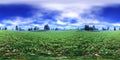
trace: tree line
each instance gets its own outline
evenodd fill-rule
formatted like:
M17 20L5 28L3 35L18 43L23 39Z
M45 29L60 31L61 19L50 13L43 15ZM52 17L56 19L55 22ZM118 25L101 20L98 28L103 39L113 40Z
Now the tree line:
M87 25L86 24L82 30L89 31L91 31L100 30L96 28L95 25L91 26ZM102 28L101 30L103 31L107 31L110 30L110 27L105 27L107 28L103 27ZM117 29L116 27L113 27L113 30L116 31ZM117 30L120 30L120 27L119 29Z
M45 25L44 26L44 31L53 30L61 30L59 28L51 29L50 28L48 24L47 24ZM29 28L28 27L27 31L37 31L41 29L37 26ZM16 25L14 30L19 31L24 31L24 29L18 26L17 27ZM2 27L4 28L0 27L0 30L8 30L8 28L6 27Z
M96 28L95 25L91 26L87 25L84 25L84 28L80 29L77 30L79 30L92 31L93 31L100 30ZM45 26L44 24L44 30L43 28L44 31L53 30L60 30L62 29L56 28L54 28L50 29L50 27L47 23ZM27 29L27 31L36 31L40 30L40 28L36 26L35 27L31 28L33 27ZM16 26L15 25L15 30L18 31L24 31L24 29L20 28L22 27ZM110 30L110 27L104 28L106 27L102 27L102 30L105 31ZM0 30L8 30L8 28L6 27L1 28L0 26ZM113 29L114 31L117 30L115 26ZM120 31L120 28L119 29ZM64 28L64 30L65 30L65 29Z

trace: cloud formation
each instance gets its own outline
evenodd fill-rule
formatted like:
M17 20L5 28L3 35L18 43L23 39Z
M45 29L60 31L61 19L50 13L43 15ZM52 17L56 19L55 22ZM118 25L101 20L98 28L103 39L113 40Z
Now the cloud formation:
M42 28L41 26L44 26L45 24L49 24L51 28L56 27L63 28L61 27L68 28L75 28L80 27L86 24L92 25L96 25L100 27L103 26L119 26L120 24L120 20L119 16L120 12L119 13L120 7L120 1L116 0L110 0L112 1L106 0L98 0L100 1L92 0L3 0L5 1L0 1L0 26L13 26L17 25L22 26L27 26L24 28L32 26L38 26Z

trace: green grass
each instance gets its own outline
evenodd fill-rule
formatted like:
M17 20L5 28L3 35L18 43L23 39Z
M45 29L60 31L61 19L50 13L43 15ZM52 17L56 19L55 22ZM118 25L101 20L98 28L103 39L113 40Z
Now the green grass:
M96 60L112 60L117 59L119 60L120 52L120 31L115 31L97 32L93 32L81 31L73 30L69 30L67 31L52 31L34 32L27 32L9 31L0 31L0 58L3 59L8 59L15 60L19 59L28 60L37 60L41 59L46 60L80 60L89 60L87 59ZM100 56L96 56L97 53Z

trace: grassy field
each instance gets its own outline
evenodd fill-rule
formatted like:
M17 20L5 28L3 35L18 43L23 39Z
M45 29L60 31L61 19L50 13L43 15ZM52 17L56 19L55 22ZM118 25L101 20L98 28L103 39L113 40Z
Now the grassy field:
M120 31L113 31L93 32L81 31L73 30L69 30L67 31L53 31L35 32L27 32L9 31L0 31L0 60L18 60L22 59L20 60L97 60L120 60Z

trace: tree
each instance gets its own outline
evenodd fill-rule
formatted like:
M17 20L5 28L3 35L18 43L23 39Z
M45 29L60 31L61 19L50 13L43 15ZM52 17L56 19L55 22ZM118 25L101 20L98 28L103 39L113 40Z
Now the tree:
M102 29L103 31L106 30L103 26Z
M94 25L91 27L89 27L90 32L91 31L96 30L95 26Z
M85 25L84 28L84 30L89 31L89 25Z
M92 26L86 25L85 24L84 29L81 30L85 30L88 31L99 30L95 28L95 25Z
M40 29L36 26L34 28L35 31Z
M50 30L50 28L48 24L44 26L44 30Z
M116 29L116 27L114 27L114 32Z
M96 30L95 25L92 26L93 30Z
M4 30L7 30L7 27L5 27Z
M109 27L107 27L107 30L109 30Z
M89 30L92 31L93 31L93 27L89 27Z
M19 29L17 25L15 28L15 30L17 30L18 32Z
M28 31L31 31L30 27L29 29L28 27Z
M55 30L59 30L59 28L55 28Z
M28 28L28 31L32 31L34 29L32 28Z
M18 30L20 31L24 31L23 30L20 26Z

